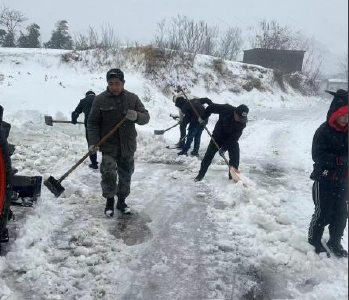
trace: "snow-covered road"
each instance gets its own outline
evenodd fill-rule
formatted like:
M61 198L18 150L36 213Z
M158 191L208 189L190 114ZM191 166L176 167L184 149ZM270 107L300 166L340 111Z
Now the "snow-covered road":
M128 202L137 213L132 217L117 216L107 220L103 214L104 201L101 196L99 171L91 171L85 163L63 183L66 189L66 198L56 199L43 187L42 199L34 209L15 223L17 238L7 248L7 255L0 260L0 300L82 299L145 300L161 299L188 300L313 299L334 300L347 298L347 261L316 256L307 242L307 228L312 213L311 182L308 178L311 167L310 156L311 136L327 110L321 108L311 111L284 111L264 113L250 123L241 141L241 163L242 177L248 185L248 189L227 182L227 169L217 161L210 169L205 180L199 183L193 181L200 163L196 158L178 159L175 152L160 147L164 140L154 140L154 146L161 155L151 150L151 146L141 147L133 182L132 193ZM41 130L32 124L26 127L14 127L11 140L18 145L13 164L26 173L59 176L84 153L86 147L81 128L60 126ZM204 137L202 155L208 140Z

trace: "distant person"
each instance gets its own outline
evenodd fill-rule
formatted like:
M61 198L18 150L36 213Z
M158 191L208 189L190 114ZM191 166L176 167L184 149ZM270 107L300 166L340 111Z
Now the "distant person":
M201 118L205 111L204 104L208 105L212 105L213 103L210 99L206 98L202 98L187 100L182 96L178 96L175 101L175 105L180 109L184 116L182 121L180 125L181 129L181 136L183 135L189 123L188 133L186 141L184 145L178 155L187 155L193 141L194 141L194 148L190 155L198 156L200 147L201 140L201 136L204 129L204 125L207 124L208 117L203 124L199 124L198 117L194 110L194 108Z
M112 69L107 72L106 77L108 86L106 91L96 97L88 120L88 132L90 151L94 152L94 146L105 136L119 123L125 118L127 119L126 123L115 132L105 143L100 146L100 150L102 153L102 161L100 169L102 176L101 184L103 196L107 199L105 209L106 216L110 217L114 215L115 195L118 199L116 207L122 214L131 214L131 211L125 201L130 194L131 178L134 171L134 156L137 146L136 135L137 137L136 124L143 125L148 123L150 119L149 113L145 108L138 96L124 89L125 82L124 77L124 73L119 69Z
M338 257L347 257L348 253L341 244L341 240L347 223L348 187L348 91L342 90L337 90L337 92L327 92L334 96L327 115L327 121L322 124L316 131L313 139L312 152L312 156L314 163L314 169L311 175L311 179L314 180L313 189L313 199L315 206L315 210L310 225L308 239L309 243L314 246L316 254L327 253L327 249L323 245L321 240L324 232L325 226L329 225L329 230L330 238L327 244L328 248Z
M71 117L72 121L73 124L77 124L77 121L81 113L84 113L85 117L84 122L85 126L86 138L88 142L87 120L91 110L93 102L95 98L95 93L90 90L86 92L85 97L84 99L80 100L80 101L74 112L73 112ZM90 155L90 158L91 164L89 164L89 167L93 169L98 169L97 153L95 153Z
M182 149L184 146L186 142L186 127L182 126L184 117L184 113L182 111L178 106L179 115L177 116L173 116L171 115L172 118L176 120L180 123L180 138L177 144L175 145L177 149ZM175 91L177 93L173 98L173 102L176 103L176 99L180 97L186 100L185 96L181 90L181 89L180 85ZM187 95L188 99L191 99L191 96L189 94Z
M241 105L237 107L234 107L228 104L221 105L219 104L214 104L207 107L202 117L199 121L203 123L213 114L219 114L219 119L215 126L213 133L213 137L220 147L218 150L212 139L209 145L205 155L202 161L199 173L195 179L195 181L201 181L204 177L213 159L217 152L217 150L222 157L228 150L230 160L228 164L236 170L238 170L240 157L239 138L240 138L248 120L247 116L249 112L247 105ZM229 177L231 180L231 176L229 172Z

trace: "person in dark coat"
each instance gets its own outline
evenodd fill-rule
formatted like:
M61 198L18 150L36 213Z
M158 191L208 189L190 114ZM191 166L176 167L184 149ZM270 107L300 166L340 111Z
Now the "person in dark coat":
M7 140L10 132L11 126L10 124L3 121L3 108L0 104L0 244L3 243L8 242L9 238L7 226L7 221L9 220L12 213L10 208L12 192L12 171L10 154L9 147ZM1 251L1 244L0 249Z
M149 113L145 108L138 96L124 89L124 73L119 69L112 69L108 71L106 76L108 85L107 90L95 98L88 120L88 133L90 149L91 153L95 151L95 145L115 127L119 123L126 118L126 122L99 148L102 153L102 161L100 170L102 175L102 179L101 183L103 195L107 200L105 210L107 216L114 216L115 195L118 199L116 208L124 214L130 214L131 210L125 202L130 193L131 179L134 169L134 154L137 148L137 138L136 124L140 125L144 125L148 123L150 119Z
M241 105L237 107L234 107L228 104L221 105L219 104L214 104L207 107L203 114L202 118L198 121L202 123L209 118L211 114L219 114L219 119L213 132L213 137L220 147L219 151L212 140L209 145L204 158L201 164L201 167L199 173L195 179L195 181L201 181L204 177L218 150L221 156L224 156L225 152L228 151L230 160L229 164L238 171L240 156L240 150L238 141L242 134L248 120L247 116L249 112L247 105ZM231 176L229 172L229 177L231 180Z
M84 119L85 129L87 142L88 140L87 122L92 106L93 102L95 98L95 93L91 90L86 92L85 97L85 98L81 100L76 108L72 113L71 120L72 118L72 124L77 124L77 122L78 118L81 113L84 113L85 118ZM90 158L91 164L89 164L89 167L93 169L98 169L97 153L95 153L90 155Z
M191 106L193 106L201 118L205 111L204 104L211 105L214 103L209 99L207 98L202 98L187 100L183 97L177 97L175 103L176 107L180 108L184 116L182 121L180 125L181 132L185 131L189 123L187 139L185 144L182 149L177 155L187 155L193 141L194 141L194 148L190 155L199 156L199 151L201 140L201 136L204 129L204 124L207 124L208 117L203 124L199 124L198 117Z
M346 258L348 254L341 244L341 240L347 223L348 179L348 91L342 90L336 92L328 92L334 96L327 115L327 121L322 124L316 131L313 139L312 152L312 156L314 163L314 169L310 178L314 180L313 189L313 199L315 206L315 210L309 227L308 242L315 247L315 253L327 252L321 241L325 226L329 225L330 240L327 243L328 248L337 256Z

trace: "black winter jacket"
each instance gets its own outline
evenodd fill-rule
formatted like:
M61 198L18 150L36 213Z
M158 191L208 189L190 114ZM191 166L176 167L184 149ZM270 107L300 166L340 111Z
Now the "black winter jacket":
M188 124L192 127L201 125L198 121L198 118L191 105L188 100L186 100L183 98L178 98L176 101L176 106L181 109L181 110L184 115L184 117L181 123L181 128L186 128ZM194 99L190 100L196 110L200 116L202 118L205 111L205 107L203 106L204 104L211 105L214 103L209 99L207 98L196 98L198 99Z
M246 126L246 123L238 122L234 121L234 112L236 108L228 104L221 105L219 104L213 104L206 108L202 118L207 120L212 113L219 114L219 119L217 123L213 132L213 136L218 144L224 149L228 149L236 143L237 143L242 134L243 130Z
M84 122L86 128L87 126L88 116L89 116L93 103L95 96L94 94L90 94L80 101L74 112L72 114L72 123L77 122L77 120L80 114L83 113L84 113L85 117Z
M318 128L313 139L312 152L312 156L314 163L314 169L310 177L311 179L323 182L334 183L341 184L347 182L348 176L348 166L347 162L348 156L348 125L344 128L339 126L335 121L339 116L348 113L348 99L341 99L335 97L330 107L327 117L327 121Z

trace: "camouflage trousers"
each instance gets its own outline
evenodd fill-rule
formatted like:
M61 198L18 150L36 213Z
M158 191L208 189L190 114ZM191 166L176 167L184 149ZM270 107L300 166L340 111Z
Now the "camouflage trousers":
M100 171L102 175L101 188L102 186L103 197L107 198L111 198L116 195L119 199L125 199L129 196L130 192L131 178L134 171L134 157L122 157L120 153L117 157L104 154L103 153L102 162L100 167Z

